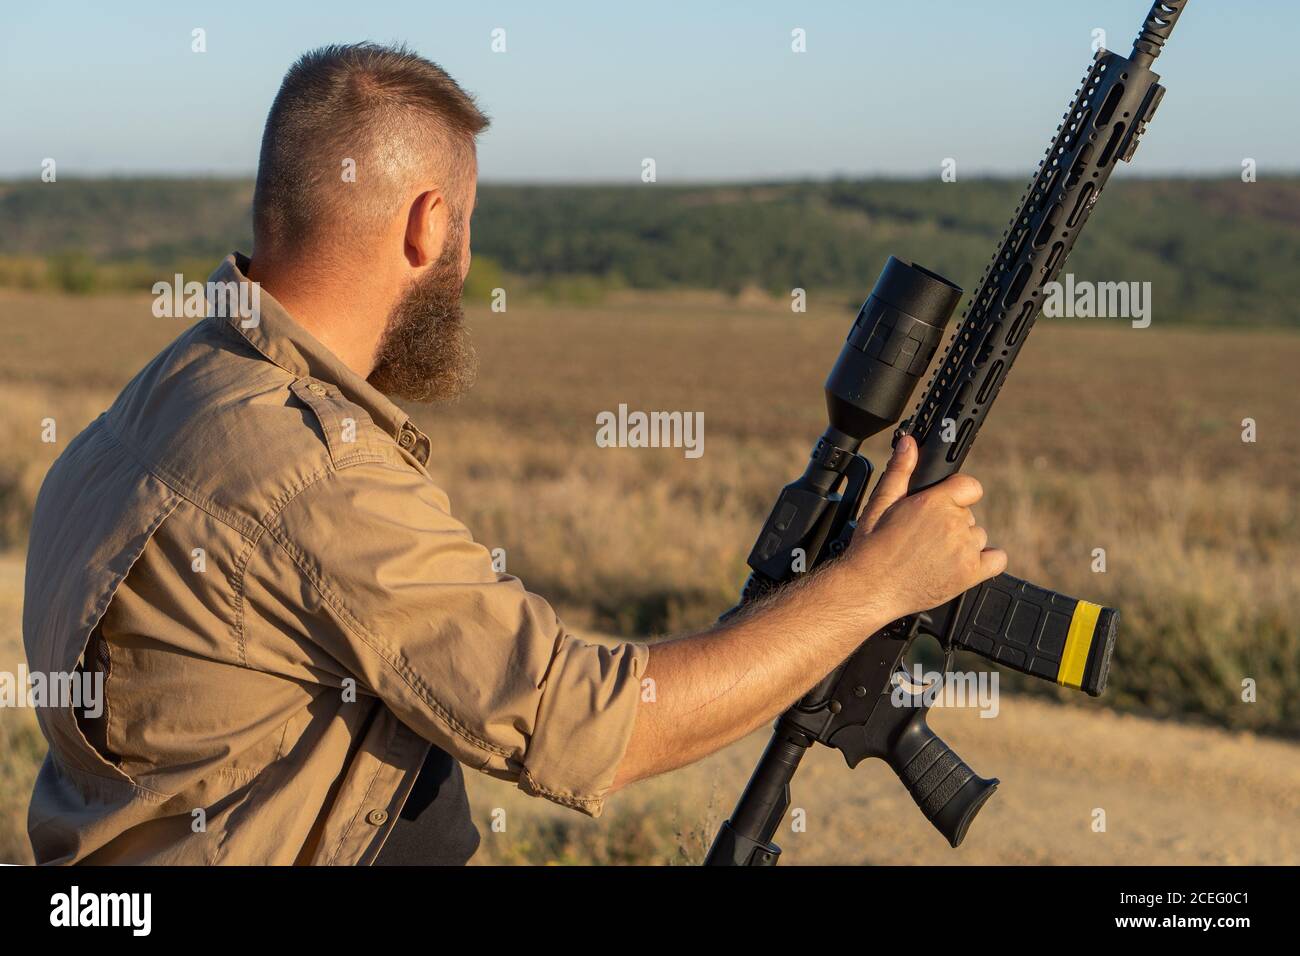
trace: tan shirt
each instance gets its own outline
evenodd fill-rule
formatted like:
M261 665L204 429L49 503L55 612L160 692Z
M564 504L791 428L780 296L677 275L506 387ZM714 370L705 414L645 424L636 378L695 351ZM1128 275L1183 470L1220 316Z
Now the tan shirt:
M570 636L547 603L492 567L489 554L450 513L448 500L425 469L434 448L401 410L348 368L262 292L258 322L211 315L182 334L129 383L110 409L73 440L48 474L37 502L28 555L23 630L30 669L59 674L77 669L90 640L105 650L107 708L92 734L72 706L42 708L39 721L50 746L31 800L28 829L38 862L350 864L373 862L433 741L466 765L514 782L527 792L597 816L628 742L649 650L640 644L603 647ZM245 282L246 257L228 257L210 281Z

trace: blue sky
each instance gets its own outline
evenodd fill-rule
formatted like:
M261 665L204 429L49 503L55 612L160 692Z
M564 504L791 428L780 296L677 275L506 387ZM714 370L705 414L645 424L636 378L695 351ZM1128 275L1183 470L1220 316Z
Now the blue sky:
M0 176L38 176L42 158L56 158L60 176L124 173L252 174L266 111L288 64L304 50L329 42L402 40L443 66L477 97L495 121L479 146L482 178L497 181L636 181L643 156L656 158L659 182L873 174L935 176L944 157L956 157L959 173L1026 173L1037 162L1091 57L1092 30L1105 29L1108 47L1127 53L1149 0L917 0L781 3L695 2L605 3L265 2L26 3L9 5L0 22ZM1300 169L1299 3L1288 0L1192 0L1158 66L1170 90L1139 154L1140 173L1238 173L1243 156L1257 160L1260 174ZM807 31L807 53L791 53L790 33L796 26ZM191 53L191 30L206 29L207 53ZM491 31L505 29L507 53L491 52Z

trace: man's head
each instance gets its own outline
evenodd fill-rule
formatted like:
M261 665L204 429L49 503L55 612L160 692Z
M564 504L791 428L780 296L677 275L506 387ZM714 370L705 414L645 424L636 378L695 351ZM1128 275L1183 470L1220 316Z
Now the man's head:
M303 56L288 71L266 121L254 200L254 260L364 274L373 287L390 300L383 334L375 351L370 382L391 395L418 401L454 396L469 386L474 363L460 308L460 292L469 267L469 221L476 194L476 136L489 124L472 99L438 66L406 50L364 43L320 48Z

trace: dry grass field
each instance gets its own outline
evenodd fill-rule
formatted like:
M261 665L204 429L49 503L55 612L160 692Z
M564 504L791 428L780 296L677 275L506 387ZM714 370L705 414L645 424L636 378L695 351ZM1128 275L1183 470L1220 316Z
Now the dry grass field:
M1300 862L1300 747L1291 741L1300 727L1300 442L1294 386L1300 335L1277 332L1168 330L1153 328L1041 321L967 465L987 487L981 517L1017 574L1122 609L1125 618L1106 700L1080 701L1046 687L1006 697L994 721L957 711L936 713L934 724L978 771L1004 780L961 851L953 853L927 826L882 764L847 771L837 753L817 753L797 780L795 804L808 810L808 832L784 837L789 862L1167 862ZM414 411L435 442L432 470L480 541L506 550L509 569L551 600L577 630L645 639L705 624L734 600L752 538L778 487L795 475L823 425L820 386L853 316L845 302L812 302L807 315L793 315L764 301L666 293L577 308L512 305L505 315L471 310L483 368L475 392L456 406ZM13 669L20 658L21 557L28 511L48 462L154 351L180 331L179 322L151 317L147 296L68 297L0 290L6 348L0 351L0 545L0 669ZM760 734L697 766L631 789L598 822L581 819L484 779L470 782L484 840L480 862L694 862L734 799L761 744ZM0 709L0 862L27 859L22 816L42 744L28 712ZM596 415L624 403L633 409L704 412L704 455L692 461L675 449L606 449L595 446ZM40 421L49 415L59 424L57 445L39 443ZM506 833L489 832L488 814L506 809ZM1258 441L1241 441L1244 418L1257 422ZM1095 548L1106 549L1107 572L1091 571ZM1107 812L1106 833L1089 829L1096 808ZM1256 701L1241 701L1246 678L1257 683ZM887 445L883 435L867 451L880 462Z

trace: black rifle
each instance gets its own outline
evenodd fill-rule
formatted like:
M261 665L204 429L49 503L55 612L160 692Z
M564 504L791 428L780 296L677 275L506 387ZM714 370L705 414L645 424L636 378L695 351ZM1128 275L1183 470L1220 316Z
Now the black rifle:
M978 777L926 724L927 705L901 664L917 635L934 636L946 651L970 650L1000 665L1099 696L1105 688L1119 613L1001 574L935 610L898 620L866 640L854 654L783 714L730 819L724 823L705 861L710 865L773 865L781 851L771 840L790 803L789 784L806 750L816 742L840 749L851 768L868 756L885 759L929 820L955 848L999 781ZM1151 68L1187 0L1156 0L1128 57L1099 49L916 411L894 434L912 433L920 449L910 491L926 488L958 471L1042 306L1043 286L1055 280L1117 162L1130 160L1165 91ZM815 446L804 474L783 489L747 560L752 570L737 608L843 552L851 539L873 468L857 450L865 439L897 422L949 321L963 290L930 271L891 256L855 321L825 386L829 425Z

